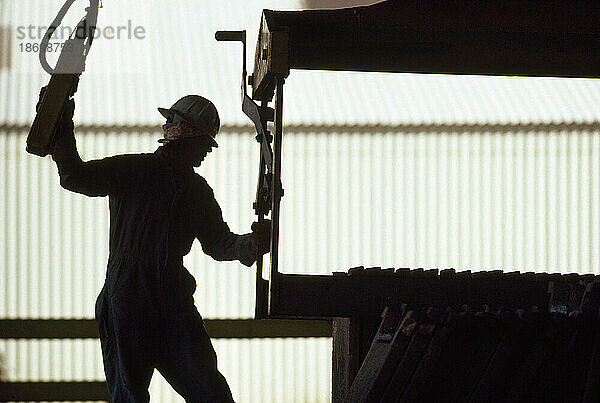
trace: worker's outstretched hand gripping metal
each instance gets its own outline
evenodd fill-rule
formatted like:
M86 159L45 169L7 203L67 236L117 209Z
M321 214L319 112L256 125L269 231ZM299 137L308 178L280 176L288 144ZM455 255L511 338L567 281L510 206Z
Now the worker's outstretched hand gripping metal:
M86 10L86 15L78 24L74 32L74 37L69 38L64 44L55 69L51 68L46 59L46 52L51 36L61 23L64 16L75 0L67 0L45 34L40 44L39 60L44 70L51 74L51 79L40 101L37 113L27 139L26 151L33 154L43 157L52 152L53 143L65 104L76 92L79 77L85 68L85 61L93 41L99 6L99 0L90 0L90 5Z
M273 154L271 146L272 137L267 128L267 122L274 120L274 110L265 104L258 106L247 94L246 47L246 31L217 31L214 37L219 41L238 41L243 43L243 62L241 86L242 110L250 119L254 123L257 134L256 139L260 145L260 151L259 174L255 201L253 206L259 222L263 222L271 209L273 193ZM267 312L268 281L263 278L263 259L261 255L257 260L255 318L264 318Z

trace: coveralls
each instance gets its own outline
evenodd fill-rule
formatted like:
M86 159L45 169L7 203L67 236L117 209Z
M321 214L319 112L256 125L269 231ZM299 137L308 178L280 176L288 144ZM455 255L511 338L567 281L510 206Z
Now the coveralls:
M194 238L198 238L205 253L219 261L241 259L236 250L236 242L247 236L233 234L225 222L212 190L203 177L195 173L192 167L177 170L162 146L153 153L121 155L83 162L77 152L72 124L61 137L60 152L53 155L58 167L61 187L89 196L109 196L110 222L109 257L105 283L96 301L95 314L100 336L107 386L115 402L149 402L148 388L154 367L158 369L175 390L189 402L233 402L227 382L216 366L216 355L193 300L196 282L183 265L183 256L190 251Z

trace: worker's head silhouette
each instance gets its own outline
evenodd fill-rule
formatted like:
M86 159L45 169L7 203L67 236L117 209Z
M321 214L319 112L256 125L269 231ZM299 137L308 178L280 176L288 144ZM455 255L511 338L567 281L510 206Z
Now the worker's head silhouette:
M220 128L220 119L216 108L212 102L202 96L196 95L188 95L183 97L176 102L168 109L158 107L159 112L167 119L167 123L163 127L164 132L163 137L159 142L166 143L186 138L202 136L209 138L212 147L218 147L215 137Z
M159 112L168 120L163 126L163 138L158 141L166 145L174 163L180 166L191 166L198 167L212 148L218 147L215 137L219 129L220 121L216 107L206 98L196 95L188 95L178 100L170 109L158 108Z

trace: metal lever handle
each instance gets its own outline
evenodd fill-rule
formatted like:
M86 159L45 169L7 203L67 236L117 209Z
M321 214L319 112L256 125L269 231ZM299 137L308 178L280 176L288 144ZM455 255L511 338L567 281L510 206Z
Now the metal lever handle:
M242 98L242 102L247 95L246 82L247 71L246 70L246 31L245 30L241 31L215 31L215 39L218 41L238 41L242 42L243 46L243 58L242 81L241 86Z
M245 42L245 31L216 31L215 34L215 39L218 41L238 41Z

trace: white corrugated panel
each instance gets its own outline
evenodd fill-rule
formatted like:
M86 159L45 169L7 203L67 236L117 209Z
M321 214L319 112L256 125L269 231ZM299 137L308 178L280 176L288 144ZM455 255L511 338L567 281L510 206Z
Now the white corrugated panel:
M100 346L98 340L80 339L76 340L60 339L49 339L45 340L0 340L1 367L2 381L17 382L31 381L54 382L74 380L81 381L95 381L104 377L102 365L102 358Z
M217 354L219 369L226 377L236 401L251 403L258 402L271 403L288 402L292 403L315 402L328 402L331 398L331 340L326 338L313 339L221 339L212 341ZM0 373L3 381L95 381L104 377L100 347L97 340L40 340L30 341L0 340ZM158 371L155 371L149 389L152 402L163 403L184 402L184 399L175 392Z
M286 82L284 104L286 124L300 123L323 125L349 125L458 124L510 124L584 122L600 122L600 111L594 107L600 99L600 80L516 77L462 76L345 72L292 71Z
M281 209L280 266L282 271L298 273L323 273L358 266L453 268L460 270L486 270L600 273L600 130L594 125L562 125L525 128L484 125L479 128L449 127L408 127L404 131L356 128L352 132L304 133L284 135L282 172L285 191Z

